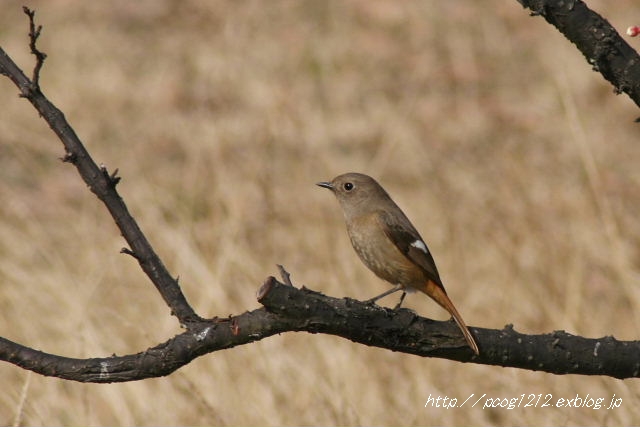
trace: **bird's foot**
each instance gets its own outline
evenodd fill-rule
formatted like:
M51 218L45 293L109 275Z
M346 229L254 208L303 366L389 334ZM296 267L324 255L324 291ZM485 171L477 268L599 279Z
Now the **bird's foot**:
M402 295L399 302L398 303L394 308L394 311L396 311L400 309L404 300L406 296L406 292L403 291Z

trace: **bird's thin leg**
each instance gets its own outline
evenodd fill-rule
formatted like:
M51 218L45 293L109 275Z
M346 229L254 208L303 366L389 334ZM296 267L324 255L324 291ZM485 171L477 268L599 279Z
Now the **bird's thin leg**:
M397 285L392 288L377 296L366 301L364 301L368 304L372 304L376 302L378 300L386 296L396 292L404 288L400 285Z
M396 310L400 309L403 302L406 296L406 291L403 291L402 295L401 296L400 300L396 306L395 305L394 310Z

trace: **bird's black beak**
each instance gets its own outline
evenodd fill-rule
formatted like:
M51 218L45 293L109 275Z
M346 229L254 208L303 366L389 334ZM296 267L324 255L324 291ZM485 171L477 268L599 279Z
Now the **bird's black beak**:
M334 188L333 184L329 182L319 182L315 184L318 186L323 187L328 189L333 190Z

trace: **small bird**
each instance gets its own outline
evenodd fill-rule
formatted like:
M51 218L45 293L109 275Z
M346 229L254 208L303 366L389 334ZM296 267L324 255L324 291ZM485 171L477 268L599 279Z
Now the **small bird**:
M433 258L423 239L403 212L380 185L372 177L359 173L348 173L337 176L330 182L320 182L315 185L327 188L333 192L343 210L348 233L353 247L363 263L379 277L396 286L391 289L367 301L373 303L379 299L400 290L404 291L396 308L400 308L407 292L418 290L426 294L450 313L462 332L469 346L478 355L478 346L459 313L447 295L441 280Z

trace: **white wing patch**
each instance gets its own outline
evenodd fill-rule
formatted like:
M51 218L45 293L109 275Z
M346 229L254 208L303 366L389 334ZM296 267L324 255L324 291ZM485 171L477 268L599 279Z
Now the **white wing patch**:
M428 248L422 240L417 240L412 243L411 242L411 246L421 250L426 254L430 253L429 252Z

